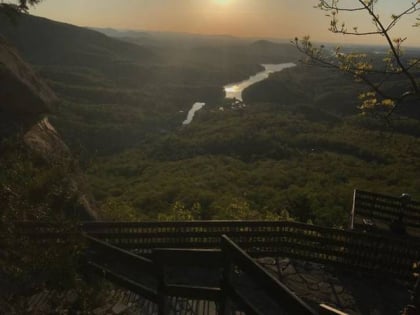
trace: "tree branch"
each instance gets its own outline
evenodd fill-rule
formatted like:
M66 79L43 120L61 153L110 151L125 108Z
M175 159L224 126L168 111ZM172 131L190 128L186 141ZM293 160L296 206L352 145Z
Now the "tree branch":
M367 85L370 87L379 95L384 99L394 99L394 98L388 95L383 91L379 87L384 83L382 83L378 86L365 76L359 74L351 68L346 71L346 72L352 75L361 80ZM303 53L311 58L311 60L315 61L324 66L325 66L336 69L337 70L342 70L340 66L332 62L329 62L321 57L313 54L312 55L308 55L308 51L300 46L295 40L295 45L299 51Z
M418 94L419 92L419 88L415 79L410 72L406 69L401 60L400 56L395 47L392 40L391 39L389 34L378 17L374 12L372 8L372 7L367 4L362 0L358 0L361 5L365 7L366 11L367 10L374 20L377 26L381 29L383 36L385 36L387 42L398 65L410 82L415 93Z

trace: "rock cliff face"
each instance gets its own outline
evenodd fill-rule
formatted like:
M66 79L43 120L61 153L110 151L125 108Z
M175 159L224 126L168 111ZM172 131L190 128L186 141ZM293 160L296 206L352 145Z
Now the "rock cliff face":
M0 37L0 80L1 84L0 91L0 110L3 111L18 114L34 116L51 112L58 100L53 92L41 79L33 70L32 68L23 61L17 52L2 39Z
M72 159L70 150L45 116L52 112L59 100L54 93L29 65L24 62L16 50L0 38L0 141L17 133L23 134L22 140L36 158L48 163L55 164L60 161ZM77 196L77 204L73 212L68 215L77 217L84 220L96 219L96 214L92 206L92 200L82 187L85 186L85 180L83 175L76 165L72 172L68 174L68 190Z

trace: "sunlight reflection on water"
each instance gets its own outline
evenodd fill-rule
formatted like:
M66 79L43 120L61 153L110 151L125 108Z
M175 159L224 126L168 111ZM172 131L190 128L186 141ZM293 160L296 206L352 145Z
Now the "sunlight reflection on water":
M252 85L268 78L270 74L281 71L287 68L295 67L297 65L293 63L285 63L281 64L265 64L261 65L266 69L264 71L260 72L246 80L226 85L224 88L227 98L235 98L242 101L242 94L243 90Z

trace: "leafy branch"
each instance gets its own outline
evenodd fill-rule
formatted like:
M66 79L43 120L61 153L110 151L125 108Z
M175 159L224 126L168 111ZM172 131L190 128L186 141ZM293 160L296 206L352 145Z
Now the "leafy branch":
M375 63L369 55L364 53L344 53L339 46L333 51L326 50L324 46L317 47L311 41L309 36L294 39L293 44L303 53L307 56L306 63L333 68L344 72L353 75L356 81L363 83L370 88L366 93L362 93L359 98L362 102L360 107L363 112L380 109L385 111L387 116L391 115L396 109L408 99L420 100L420 84L418 80L420 58L406 58L404 52L403 45L407 38L403 37L392 38L390 33L404 17L420 12L420 0L412 1L407 8L396 14L392 14L388 23L377 13L380 0L359 0L347 1L345 6L341 4L340 0L319 0L318 5L314 7L326 12L326 16L330 18L330 24L329 31L333 33L351 36L379 36L384 38L389 50L387 56L382 59L382 65ZM374 29L360 31L358 26L353 27L352 30L348 30L346 22L341 22L339 18L341 12L357 15L365 14L372 22ZM385 89L385 83L391 80L400 79L408 84L397 92ZM420 19L417 17L414 27L420 26Z

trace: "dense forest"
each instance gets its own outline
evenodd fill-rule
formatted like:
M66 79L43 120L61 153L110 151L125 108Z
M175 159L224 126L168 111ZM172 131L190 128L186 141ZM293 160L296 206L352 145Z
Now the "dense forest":
M201 219L227 219L292 218L302 221L325 225L345 225L351 206L352 189L356 188L394 194L405 192L417 197L419 144L418 136L420 131L418 121L406 119L389 124L371 117L363 117L357 114L357 92L351 79L340 78L341 74L332 74L328 71L300 66L274 75L268 80L245 91L246 108L239 110L225 106L223 112L216 106L205 107L198 115L190 126L181 127L168 134L153 137L135 149L126 151L115 156L98 158L89 166L88 173L97 198L105 203L104 210L110 213L115 205L124 204L127 212L140 219L175 218L179 215ZM279 80L289 82L287 87L278 84ZM274 85L271 95L268 89L270 85Z

